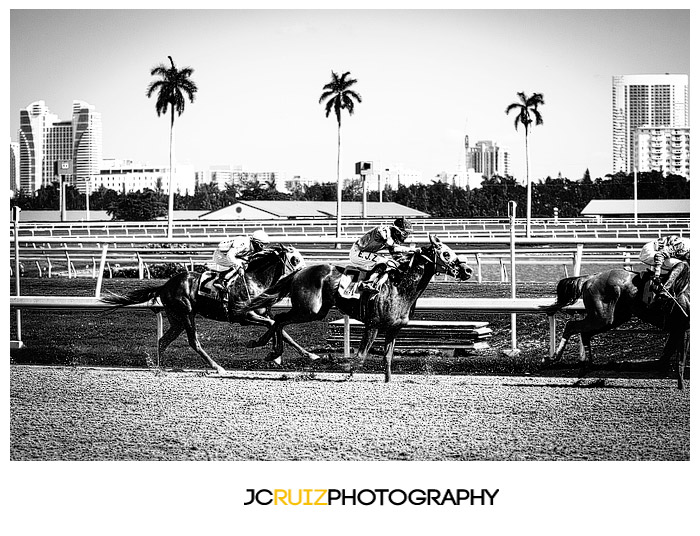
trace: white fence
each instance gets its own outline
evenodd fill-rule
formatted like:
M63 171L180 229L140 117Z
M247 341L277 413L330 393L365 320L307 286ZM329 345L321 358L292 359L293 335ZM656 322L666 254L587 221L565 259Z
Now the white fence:
M590 218L558 219L531 219L531 236L543 238L645 238L650 239L666 234L690 235L690 218L664 219L611 219L598 221ZM299 237L304 236L335 236L337 231L335 222L331 220L316 220L274 219L270 220L238 220L212 221L198 220L173 222L173 236L177 238L198 238L206 240L219 240L224 236L250 233L263 227L271 236ZM22 237L81 237L106 239L111 238L136 237L162 239L167 236L167 222L56 222L46 223L22 222L18 233ZM442 237L485 238L503 237L510 235L510 223L508 219L440 219L429 218L413 220L416 235L438 234ZM342 221L341 236L351 238L362 234L378 223L392 221L388 219L346 219ZM515 219L516 235L524 235L526 223L524 219ZM10 237L15 232L11 224Z
M74 278L80 274L97 279L106 269L109 276L116 266L137 268L140 279L150 277L149 267L161 263L180 263L192 271L196 265L207 265L219 239L204 240L200 238L155 239L131 236L106 240L81 237L20 237L11 251L19 250L19 260L26 269L35 267L40 277L61 273ZM555 264L563 267L562 275L579 274L582 264L613 264L628 266L637 263L638 251L647 240L642 238L528 238L515 236L515 261L519 264ZM511 258L509 238L474 238L440 237L458 253L467 255L467 261L474 266L476 281L483 282L482 267L489 265L498 265L499 281L508 281L507 265ZM349 246L355 241L354 237L308 236L276 237L276 241L296 246L309 263L347 263ZM413 239L416 244L427 242L427 236Z

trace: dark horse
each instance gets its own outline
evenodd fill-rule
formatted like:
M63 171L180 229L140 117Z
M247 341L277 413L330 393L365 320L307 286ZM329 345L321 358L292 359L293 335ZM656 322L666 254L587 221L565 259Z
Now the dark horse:
M456 253L434 236L430 235L430 245L422 247L400 260L398 269L390 273L389 279L380 289L379 293L370 300L341 297L338 289L343 270L328 264L314 265L284 277L240 310L245 312L262 307L268 307L289 295L292 309L276 314L274 323L260 339L249 343L250 347L261 346L274 339L272 355L282 355L283 343L279 334L286 325L310 322L324 319L333 305L343 313L364 323L364 333L355 360L347 367L351 373L363 363L380 330L385 332L384 361L386 383L391 380L391 364L396 337L401 329L407 324L415 308L415 304L436 273L447 273L464 282L471 277L472 269Z
M585 276L564 278L557 284L557 302L544 308L550 315L582 298L587 313L584 319L567 321L560 344L551 360L555 361L561 359L566 343L573 334L580 333L585 352L581 362L586 366L590 365L593 356L590 343L592 336L606 332L623 324L634 316L668 333L668 337L659 364L663 372L668 369L671 356L675 355L677 360L675 364L679 388L683 389L683 376L686 356L685 339L690 323L690 287L689 266L685 264L669 288L661 292L653 301L647 304L643 298L645 284L648 279L644 274L621 269L615 269ZM550 359L546 357L545 364L549 363Z
M198 290L203 274L192 272L183 272L174 276L161 286L134 290L125 295L112 294L101 298L103 302L119 307L147 302L159 298L165 310L170 326L158 342L158 351L159 361L166 349L182 332L186 331L190 346L213 368L220 374L226 371L206 353L198 339L194 317L198 314L210 319L246 325L257 325L269 327L274 323L269 315L269 307L257 307L243 313L237 313L239 306L246 303L282 277L305 267L305 262L298 250L290 246L274 244L252 256L243 277L236 278L227 291L229 300L224 301L215 296L211 297L200 294ZM303 356L310 359L318 359L318 355L312 354L299 346L286 332L281 332L281 336Z

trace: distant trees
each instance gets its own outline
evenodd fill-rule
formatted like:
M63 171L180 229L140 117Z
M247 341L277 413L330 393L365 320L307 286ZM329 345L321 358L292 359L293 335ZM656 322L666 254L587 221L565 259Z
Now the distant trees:
M167 214L167 203L165 195L146 188L145 190L137 192L130 192L121 196L107 209L107 213L115 220L132 221L150 221Z
M526 199L526 188L512 177L494 176L484 180L479 187L465 189L436 181L431 184L400 185L396 191L388 187L383 194L383 198L430 214L435 217L454 218L507 218L508 201L515 200L519 205L519 218ZM591 199L631 199L633 195L633 174L619 173L592 180L586 171L582 179L573 181L560 176L533 183L532 210L533 217L552 217L554 208L559 208L559 216L565 218L577 217ZM192 195L175 194L174 201L178 210L195 210L210 211L229 206L239 200L266 200L333 201L336 196L336 184L332 182L299 187L291 194L280 193L272 183L250 180L244 185L230 186L220 191L216 184L199 184ZM106 210L116 219L151 219L164 216L167 197L163 192L149 191L125 194L102 187L90 195L90 210ZM663 176L660 172L638 173L638 199L690 199L690 180L674 175ZM21 193L10 202L24 209L47 209L58 210L58 189L54 184L41 188L34 197ZM85 209L85 196L73 187L67 186L67 209L72 210ZM358 184L351 183L341 192L345 201L361 201L362 191ZM153 210L143 206L153 202ZM377 200L376 191L369 199Z

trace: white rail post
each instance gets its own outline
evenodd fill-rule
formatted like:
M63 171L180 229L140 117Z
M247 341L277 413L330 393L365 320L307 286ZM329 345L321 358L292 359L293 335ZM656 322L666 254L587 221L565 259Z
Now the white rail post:
M482 269L481 256L480 252L475 254L476 259L477 271L477 280L480 284L482 281Z
M583 244L577 244L576 248L576 252L574 260L574 276L578 277L581 273L582 258L583 250Z
M556 318L554 314L550 314L549 317L550 342L549 355L551 359L555 354L557 346L556 333Z
M136 254L138 265L138 270L139 280L145 279L144 278L144 270L142 258L138 252L136 252Z
M105 266L108 247L108 244L104 244L102 249L102 253L101 257L100 264L96 286L95 297L100 297L101 293L101 289Z
M14 210L13 224L14 228L14 249L15 257L14 268L15 274L15 290L16 296L20 296L20 276L21 278L19 256L20 252L19 243L19 225L21 208L15 205ZM16 329L17 339L16 343L10 345L18 348L23 348L21 324L21 313L20 309L16 309Z
M508 205L510 224L510 252L511 274L510 278L511 286L511 298L516 299L516 281L515 258L515 220L517 204L515 201L509 201ZM517 356L520 352L517 346L517 313L511 313L511 347L510 356Z
M159 342L163 335L163 314L161 310L156 313L156 336L157 334L156 341L156 364L157 368L160 368L160 349Z
M351 356L350 339L350 320L348 315L344 315L344 358L348 360Z

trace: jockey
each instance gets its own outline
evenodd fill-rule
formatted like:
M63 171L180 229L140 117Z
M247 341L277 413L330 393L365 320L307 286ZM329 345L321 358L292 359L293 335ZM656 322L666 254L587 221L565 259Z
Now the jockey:
M402 245L411 233L412 223L401 216L395 220L392 225L381 225L373 228L354 243L349 252L349 257L352 264L371 272L369 278L360 285L360 290L366 290L375 295L388 277L387 266L395 267L396 263L391 256L377 254L383 250L387 250L391 253L400 253L413 251L413 249Z
M213 261L216 265L214 269L220 272L218 277L211 285L221 290L226 289L231 279L237 274L243 274L246 265L252 255L262 250L264 246L270 243L270 239L266 232L262 230L257 230L250 236L244 235L225 240L219 243L217 248L214 252Z
M648 270L653 273L653 282L659 291L662 287L659 277L662 273L669 274L667 281L663 287L666 291L671 287L682 267L680 265L683 261L690 265L690 239L681 237L677 235L671 235L650 242L644 245L639 255L641 261L650 267Z

